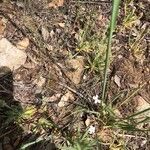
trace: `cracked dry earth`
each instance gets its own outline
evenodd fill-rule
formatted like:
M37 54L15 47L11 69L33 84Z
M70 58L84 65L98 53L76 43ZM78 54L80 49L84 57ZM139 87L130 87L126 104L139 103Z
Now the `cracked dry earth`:
M33 2L32 0L30 5L13 1L11 1L0 3L0 40L1 44L0 49L4 51L3 63L0 59L0 79L2 76L4 80L0 80L0 84L3 85L0 89L6 91L0 95L0 99L6 97L5 100L9 106L16 105L22 110L28 107L34 107L32 111L34 115L25 123L19 125L13 124L0 130L0 140L2 139L2 143L0 142L0 149L7 150L14 150L19 148L23 142L29 139L35 139L37 135L42 135L46 136L50 134L54 134L54 140L55 144L63 143L64 140L62 135L69 131L73 135L77 127L86 128L86 124L84 119L81 116L73 115L73 111L79 106L93 110L98 110L98 106L96 106L92 100L92 97L101 93L100 79L91 71L86 71L87 55L77 51L78 42L76 37L80 28L82 29L87 20L86 13L94 11L103 15L96 20L96 29L94 26L93 33L98 29L103 30L108 23L110 12L110 3L106 4L90 5L82 4L82 17L78 16L79 6L71 1L66 1L62 4L49 5L53 7L51 8L47 7L49 3L47 0L39 1ZM119 106L118 110L121 116L126 116L139 110L143 110L143 106L149 106L150 100L149 67L149 61L148 38L146 37L142 40L145 42L144 47L144 54L140 57L141 63L139 60L129 49L126 39L128 37L116 33L116 39L120 40L113 40L113 53L114 57L111 65L109 78L110 82L110 87L108 90L108 101L111 101L115 94L125 91L112 105ZM120 101L128 96L130 91L143 84L144 84L142 89L133 98L131 102L120 106ZM59 129L59 132L52 127L38 128L36 125L43 115L47 118L52 121L55 126ZM42 145L35 148L37 149L47 149L54 146L48 144L47 148ZM145 22L148 27L147 14L140 25L142 26ZM127 139L129 141L129 147L132 147L133 139ZM4 121L0 118L0 127ZM97 122L93 115L91 120ZM149 125L145 124L141 128L145 128ZM34 134L30 131L35 131L35 134Z

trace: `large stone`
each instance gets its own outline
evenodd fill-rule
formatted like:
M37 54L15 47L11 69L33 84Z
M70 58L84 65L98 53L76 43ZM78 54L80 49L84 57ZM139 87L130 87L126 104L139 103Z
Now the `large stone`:
M26 53L18 49L13 45L5 38L2 38L0 41L0 67L4 66L10 68L12 70L18 69L19 67L25 63L27 55L26 57Z

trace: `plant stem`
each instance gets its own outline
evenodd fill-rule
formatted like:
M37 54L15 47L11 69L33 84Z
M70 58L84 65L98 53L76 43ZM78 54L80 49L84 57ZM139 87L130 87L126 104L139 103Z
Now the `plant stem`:
M105 68L104 69L104 78L102 92L102 101L104 101L106 96L106 88L107 82L108 70L110 62L109 63L111 51L111 45L113 33L114 30L116 25L116 20L118 13L120 0L113 0L113 5L111 18L110 27L108 41L106 52Z

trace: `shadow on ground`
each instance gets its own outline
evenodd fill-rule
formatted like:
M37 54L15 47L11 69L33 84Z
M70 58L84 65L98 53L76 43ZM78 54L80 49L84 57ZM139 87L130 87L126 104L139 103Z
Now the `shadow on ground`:
M20 116L23 111L23 109L20 103L21 102L16 101L13 96L14 87L13 86L13 74L11 70L7 67L3 66L5 67L0 67L0 150L13 150L20 149L23 145L22 143L26 144L27 143L31 143L35 142L38 137L39 136L31 133L24 133L23 129L19 126L19 122L18 120ZM41 140L41 142L39 142L36 144L32 144L32 146L26 146L28 147L23 149L44 149L54 150L56 149L54 144L53 144L48 141Z

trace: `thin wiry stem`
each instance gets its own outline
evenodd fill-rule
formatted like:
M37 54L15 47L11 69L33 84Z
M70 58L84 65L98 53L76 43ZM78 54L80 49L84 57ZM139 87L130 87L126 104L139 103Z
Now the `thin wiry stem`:
M108 0L104 1L89 1L91 0L83 1L77 0L75 1L71 1L71 3L75 3L88 4L96 4L96 5L104 3L110 3L112 2Z

